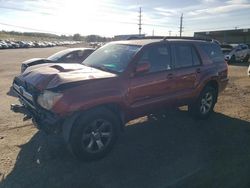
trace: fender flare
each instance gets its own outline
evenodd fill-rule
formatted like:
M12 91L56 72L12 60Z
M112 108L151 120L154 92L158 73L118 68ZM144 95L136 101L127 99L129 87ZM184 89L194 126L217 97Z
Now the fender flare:
M72 128L73 125L78 117L79 117L80 113L76 113L74 114L68 118L65 118L67 119L63 122L62 129L62 135L65 142L68 143L69 141Z
M71 132L73 125L76 121L77 119L80 115L84 115L88 110L84 111L79 111L75 113L72 114L72 115L65 119L65 120L62 125L62 135L65 142L68 143L70 138ZM125 125L125 123L124 114L120 113L119 114L118 113L119 117L119 118L121 122L121 125ZM124 126L121 126L120 129L123 130L124 128ZM110 110L113 114L114 112L108 108L108 110ZM96 107L99 107L104 106L102 105L98 106ZM91 109L93 109L92 107Z

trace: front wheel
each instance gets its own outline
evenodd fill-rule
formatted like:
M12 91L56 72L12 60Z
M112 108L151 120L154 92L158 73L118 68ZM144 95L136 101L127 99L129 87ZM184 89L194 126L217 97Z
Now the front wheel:
M78 119L76 121L72 129L69 144L68 144L71 151L78 159L87 161L92 160L96 160L101 158L105 156L113 147L116 141L118 134L118 129L120 125L120 121L113 113L108 110L104 108L98 108L100 109L95 109L88 112Z
M204 119L208 118L213 111L214 106L216 102L217 96L216 90L212 87L210 87L208 86L204 88L196 102L188 106L188 109L191 114L196 118L200 119Z

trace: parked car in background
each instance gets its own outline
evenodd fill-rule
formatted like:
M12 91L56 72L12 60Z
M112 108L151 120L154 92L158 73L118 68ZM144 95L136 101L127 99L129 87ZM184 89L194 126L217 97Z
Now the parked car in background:
M225 61L226 59L226 55L227 55L233 50L233 46L229 44L222 44L220 45L223 55L224 53Z
M65 50L63 50L52 55L47 58L36 58L30 59L26 61L21 64L21 73L22 73L29 67L35 65L46 63L80 63L84 61L89 55L95 51L95 49L91 48L69 48Z
M9 45L4 41L0 41L1 49L5 49L9 48Z
M248 45L244 44L240 44L234 48L229 54L225 56L225 58L228 62L229 63L243 62L247 63L249 59L250 55L250 50Z
M0 40L0 49L6 49L23 48L30 48L37 47L35 48L49 47L71 45L78 44L82 42L80 41L24 41L6 40Z

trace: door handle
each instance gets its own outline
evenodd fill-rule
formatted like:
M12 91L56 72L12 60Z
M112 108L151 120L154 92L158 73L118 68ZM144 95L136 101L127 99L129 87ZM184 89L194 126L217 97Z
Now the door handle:
M173 73L169 73L167 76L168 79L173 79Z

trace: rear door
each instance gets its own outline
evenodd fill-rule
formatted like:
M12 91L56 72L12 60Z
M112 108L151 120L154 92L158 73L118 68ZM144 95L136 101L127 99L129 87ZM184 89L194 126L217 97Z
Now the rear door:
M173 73L171 61L171 55L169 46L166 44L156 44L146 48L143 52L137 63L138 64L142 63L146 61L146 62L150 63L150 68L149 72L138 75L136 75L130 79L130 83L128 95L129 95L129 104L131 111L131 113L135 116L141 115L151 111L154 109L159 108L167 104L167 103L171 103L172 96L175 86L175 85L172 81L174 76Z
M176 90L176 103L180 105L182 104L186 104L193 96L195 91L195 89L199 82L201 71L202 71L201 62L200 58L196 49L192 44L184 43L177 43L171 45L173 60L173 67L175 71L174 73L175 75L174 79Z

